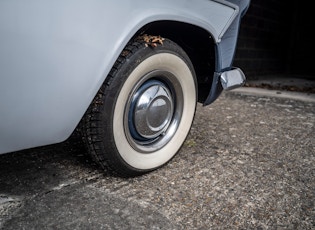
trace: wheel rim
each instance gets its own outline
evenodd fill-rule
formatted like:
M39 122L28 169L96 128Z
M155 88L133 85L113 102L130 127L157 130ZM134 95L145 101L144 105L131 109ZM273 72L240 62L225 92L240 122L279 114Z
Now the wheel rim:
M125 133L130 144L135 150L144 153L148 153L156 151L160 149L170 141L177 129L182 116L183 106L183 92L176 77L169 72L159 70L155 70L144 76L134 88L132 92L132 95L126 105L124 120Z

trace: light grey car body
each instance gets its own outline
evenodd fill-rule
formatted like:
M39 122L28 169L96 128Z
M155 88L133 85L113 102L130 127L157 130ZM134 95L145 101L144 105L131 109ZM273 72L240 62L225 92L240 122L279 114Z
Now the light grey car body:
M226 70L230 70L235 51L240 14L248 6L247 2L242 9L231 1L212 0L163 0L155 1L133 0L117 0L113 1L99 0L30 0L26 1L18 0L1 0L0 5L0 153L4 153L61 142L67 139L74 131L88 107L98 91L119 55L130 39L138 33L147 25L162 21L176 22L182 24L187 24L209 33L208 42L213 44L216 50L215 61L215 73L222 73ZM225 43L224 37L227 32L232 33L232 40ZM208 90L209 96L214 86L209 85ZM229 30L234 23L234 29Z

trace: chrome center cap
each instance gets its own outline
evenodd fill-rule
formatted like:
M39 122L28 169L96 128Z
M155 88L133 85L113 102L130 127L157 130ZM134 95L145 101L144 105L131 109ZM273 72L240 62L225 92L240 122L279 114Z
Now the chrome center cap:
M168 89L165 85L161 83L152 85L143 91L143 93L139 96L135 106L134 115L134 121L135 127L139 135L145 138L151 139L157 137L163 133L168 127L172 119L174 106L170 91Z

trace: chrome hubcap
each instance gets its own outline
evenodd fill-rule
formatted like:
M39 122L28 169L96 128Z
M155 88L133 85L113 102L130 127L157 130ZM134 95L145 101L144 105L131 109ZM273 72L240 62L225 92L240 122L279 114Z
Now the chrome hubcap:
M136 130L141 137L150 139L155 138L162 134L167 128L172 118L173 112L173 103L170 92L167 88L161 81L151 80L142 86L138 92L135 98L136 101L135 106L133 113L133 120Z
M183 105L183 93L181 89L180 84L175 76L167 71L155 70L142 77L142 78L134 88L127 103L126 104L124 120L125 133L131 146L138 151L145 153L153 152L161 148L169 142L175 133L182 115Z

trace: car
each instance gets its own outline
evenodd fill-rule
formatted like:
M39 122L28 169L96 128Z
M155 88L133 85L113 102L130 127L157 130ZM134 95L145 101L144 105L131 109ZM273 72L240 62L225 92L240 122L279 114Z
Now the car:
M46 1L35 0L29 1L11 0L0 1L0 153L5 154L27 149L65 142L77 129L87 147L87 151L101 167L118 175L129 177L138 176L152 171L168 163L181 148L190 130L193 121L197 103L207 106L216 100L223 90L229 90L244 85L245 75L241 69L233 66L233 60L237 45L240 23L250 4L250 0L198 0L194 1L172 0L147 1L141 0L88 0L66 1L62 0Z

